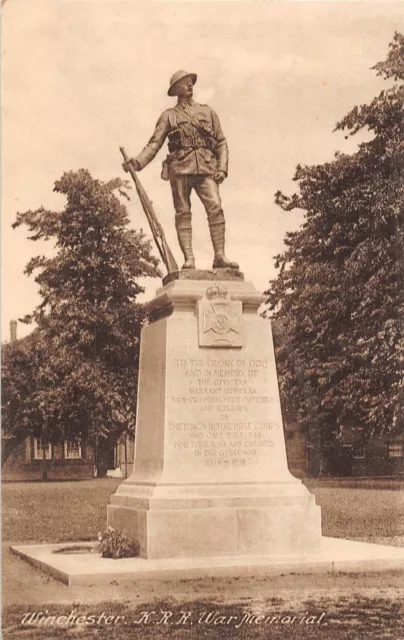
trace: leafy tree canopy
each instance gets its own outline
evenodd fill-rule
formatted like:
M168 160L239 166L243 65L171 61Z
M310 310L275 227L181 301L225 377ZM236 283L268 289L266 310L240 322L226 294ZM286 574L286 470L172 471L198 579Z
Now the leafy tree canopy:
M24 272L29 275L34 274L39 287L41 302L31 315L24 318L25 322L37 321L37 328L28 338L8 346L3 352L3 429L17 440L29 434L52 440L86 438L89 442L117 437L123 430L134 430L135 420L140 330L145 318L136 296L144 290L137 280L141 277L159 275L156 258L152 255L151 245L142 232L129 229L127 212L116 192L127 196L126 183L116 180L105 183L94 179L86 169L64 174L55 184L54 190L66 196L66 206L60 213L43 209L18 213L14 228L25 224L33 241L43 239L53 241L56 249L54 257L38 256L29 261Z
M294 177L299 189L292 197L277 192L276 201L286 212L298 208L304 211L305 220L300 230L286 235L284 253L276 257L276 266L280 269L278 277L269 284L267 313L275 318L281 393L288 410L313 437L328 442L339 438L346 427L361 427L366 438L386 432L396 433L402 431L403 424L404 220L403 198L404 136L404 35L395 33L387 58L374 67L378 75L389 81L389 86L368 104L356 107L336 125L336 130L345 131L348 138L364 130L371 132L371 139L358 145L358 151L350 155L337 153L333 161L314 166L298 166Z

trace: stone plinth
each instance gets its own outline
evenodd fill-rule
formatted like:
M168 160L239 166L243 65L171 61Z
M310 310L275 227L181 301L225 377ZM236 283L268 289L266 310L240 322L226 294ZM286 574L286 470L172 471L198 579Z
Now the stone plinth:
M139 543L141 558L159 558L221 556L295 555L319 550L321 538L320 509L304 485L288 471L270 322L259 317L257 310L263 299L248 282L229 281L174 280L158 290L155 299L148 304L151 322L142 332L139 384L137 428L133 474L117 489L108 508L108 524L124 533Z
M12 553L70 586L89 587L92 591L97 584L113 590L113 598L117 597L116 589L124 585L130 588L144 580L172 581L202 579L206 576L231 579L235 578L272 576L277 574L304 573L352 573L394 571L404 572L404 548L372 544L338 538L323 537L321 550L290 556L284 555L270 556L266 555L199 557L147 559L137 557L112 560L95 553L83 553L77 552L78 543L67 543L32 545L19 545L9 548ZM61 553L62 547L65 551L72 548L67 554ZM78 599L82 599L84 593L80 592ZM105 600L110 599L105 591ZM88 541L79 544L89 545Z

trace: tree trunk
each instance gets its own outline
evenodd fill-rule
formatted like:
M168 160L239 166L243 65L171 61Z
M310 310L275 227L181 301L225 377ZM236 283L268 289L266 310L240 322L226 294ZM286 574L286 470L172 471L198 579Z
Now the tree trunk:
M124 460L125 470L124 474L125 480L128 476L127 463L127 439L128 437L126 433L125 432L124 445Z
M42 479L43 481L47 481L48 477L47 472L48 474L46 455L46 448L43 442L42 443L43 452L42 461Z

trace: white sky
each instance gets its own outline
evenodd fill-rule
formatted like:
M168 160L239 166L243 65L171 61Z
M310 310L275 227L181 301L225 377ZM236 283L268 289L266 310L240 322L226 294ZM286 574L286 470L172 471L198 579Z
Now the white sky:
M10 230L16 213L41 206L62 209L63 199L52 192L54 182L66 171L88 168L95 178L108 179L123 174L118 146L123 145L133 157L148 141L160 112L172 104L166 93L171 73L181 68L198 73L195 100L208 103L218 112L230 149L230 174L221 191L227 224L227 253L259 290L264 290L274 275L273 256L282 250L284 234L302 222L298 213L283 214L274 204L274 192L279 189L291 193L296 164L321 163L332 158L334 150L352 151L356 144L333 132L334 125L356 104L368 101L380 91L384 83L369 68L384 57L395 30L404 30L404 3L373 2L147 2L103 0L7 0L2 15L2 339L8 339L10 320L28 314L39 301L36 284L22 272L30 257L50 250L26 239L26 229ZM139 175L154 205L179 264L182 257L176 241L169 184L160 180L161 161L165 158L165 150ZM212 252L205 212L194 196L194 242L198 268L210 268ZM128 207L131 225L148 229L139 203L134 196ZM147 281L147 298L152 296L160 281ZM19 324L20 338L32 329Z

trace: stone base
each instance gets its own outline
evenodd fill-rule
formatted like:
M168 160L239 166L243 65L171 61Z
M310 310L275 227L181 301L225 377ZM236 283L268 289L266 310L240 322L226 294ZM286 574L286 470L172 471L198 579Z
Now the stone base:
M227 497L222 490L222 497L217 497L221 487L212 487L215 496L206 493L204 497L194 497L203 492L197 487L187 487L186 493L172 493L171 497L158 497L158 489L152 499L145 499L144 487L133 485L121 485L119 492L112 497L112 505L108 505L108 525L122 532L140 545L140 556L144 558L169 558L207 556L237 556L285 554L320 551L321 521L320 507L314 503L314 498L300 482L290 484L253 487L249 485L226 487Z
M244 281L244 274L237 269L225 268L218 268L216 269L207 270L199 269L184 269L167 274L163 279L163 285L166 285L171 282L177 280L206 281Z
M384 571L404 571L404 548L385 546L342 539L322 537L321 551L293 556L225 556L213 558L189 558L146 560L141 558L112 559L102 558L96 553L65 554L55 553L62 548L75 547L79 544L90 546L88 542L84 543L29 545L20 545L11 547L11 552L71 587L78 585L92 588L96 585L127 585L131 587L138 585L140 581L152 580L165 581L201 579L208 577L224 578L255 577L278 574L326 573Z
M233 278L209 281L189 279L193 270L183 271L184 279L174 280L157 291L157 295L147 306L150 322L142 331L139 379L137 426L133 472L118 488L108 507L108 524L139 544L141 557L149 559L233 556L290 555L319 552L321 536L320 508L302 482L291 475L288 469L270 321L258 317L257 310L264 299L249 282Z

